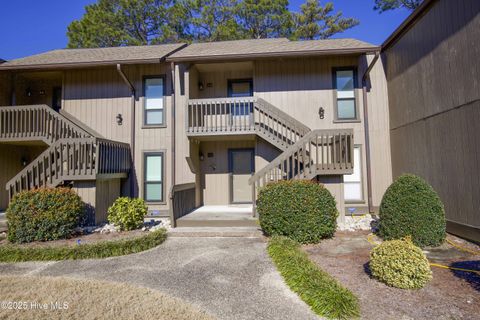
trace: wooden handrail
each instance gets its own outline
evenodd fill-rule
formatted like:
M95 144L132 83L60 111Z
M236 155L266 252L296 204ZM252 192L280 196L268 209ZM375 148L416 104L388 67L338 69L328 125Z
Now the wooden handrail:
M324 130L319 129L310 132L291 146L266 166L257 172L249 179L249 183L254 186L262 186L269 182L292 179L310 179L320 174L326 175L339 174L348 174L353 172L353 150L354 146L352 129L346 129Z
M130 169L131 163L129 145L124 143L93 137L88 138L80 138L60 139L55 142L7 183L5 188L8 190L10 198L18 192L35 188L56 186L65 181L80 180L92 180L96 179L98 175L126 175Z
M90 133L58 113L46 105L26 105L24 106L6 106L0 107L0 140L8 141L23 140L41 140L50 145L56 141L63 138L74 138L91 137Z

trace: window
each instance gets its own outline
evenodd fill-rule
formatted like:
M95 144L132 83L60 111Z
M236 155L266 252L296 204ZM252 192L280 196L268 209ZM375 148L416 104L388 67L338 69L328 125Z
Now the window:
M336 118L339 120L353 120L357 119L355 96L356 78L355 80L356 73L353 68L346 69L342 68L340 69L334 69L334 83L337 95L337 111Z
M362 173L362 169L361 153L360 146L354 146L354 167L353 174L348 175L344 175L344 195L345 201L355 202L356 201L363 201L363 196Z
M242 79L238 80L228 80L228 97L253 97L253 83L252 79ZM249 103L248 104L242 103L236 103L232 111L234 115L238 116L239 115L247 115L253 111L253 104Z
M157 126L160 125L164 125L164 108L165 84L164 77L150 77L144 79L144 124L148 126L149 125Z
M164 159L164 152L154 152L150 153L144 153L144 197L145 201L150 202L164 202Z

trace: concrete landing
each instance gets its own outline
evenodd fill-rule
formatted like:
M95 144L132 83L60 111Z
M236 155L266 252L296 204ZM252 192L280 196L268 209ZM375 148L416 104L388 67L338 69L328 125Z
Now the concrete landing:
M5 212L0 212L0 232L3 232L7 231L7 222L5 214Z
M203 206L184 216L177 220L177 227L258 227L258 219L253 217L252 205L233 205L223 206Z

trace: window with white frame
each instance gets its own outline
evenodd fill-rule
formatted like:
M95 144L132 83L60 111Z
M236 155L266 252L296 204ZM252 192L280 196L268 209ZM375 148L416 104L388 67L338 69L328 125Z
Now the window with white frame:
M353 120L357 119L356 105L355 98L355 71L353 68L347 69L341 68L339 69L334 69L334 75L335 87L337 95L337 111L336 118L339 120Z
M359 201L363 201L363 195L362 174L362 170L361 151L360 146L354 146L354 165L353 174L348 175L344 175L344 197L345 201L352 202Z
M164 108L165 84L164 77L149 77L144 79L144 120L144 124L148 126L150 125L154 126L163 125L165 124L164 117Z
M164 154L163 152L149 152L144 154L144 200L148 202L164 202Z

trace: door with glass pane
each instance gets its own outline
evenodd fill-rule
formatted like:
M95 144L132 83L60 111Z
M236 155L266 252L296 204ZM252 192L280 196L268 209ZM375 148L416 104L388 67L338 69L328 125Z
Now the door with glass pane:
M228 97L235 98L240 98L239 101L243 97L253 97L253 79L236 79L234 80L228 80ZM233 105L231 112L231 117L232 125L250 123L250 116L253 112L253 104L249 102L238 102Z
M252 203L252 196L251 187L248 182L249 179L254 172L254 153L253 149L231 149L229 152L229 164L231 197L231 203Z
M150 202L164 202L164 152L150 152L144 154L144 197L145 201Z

